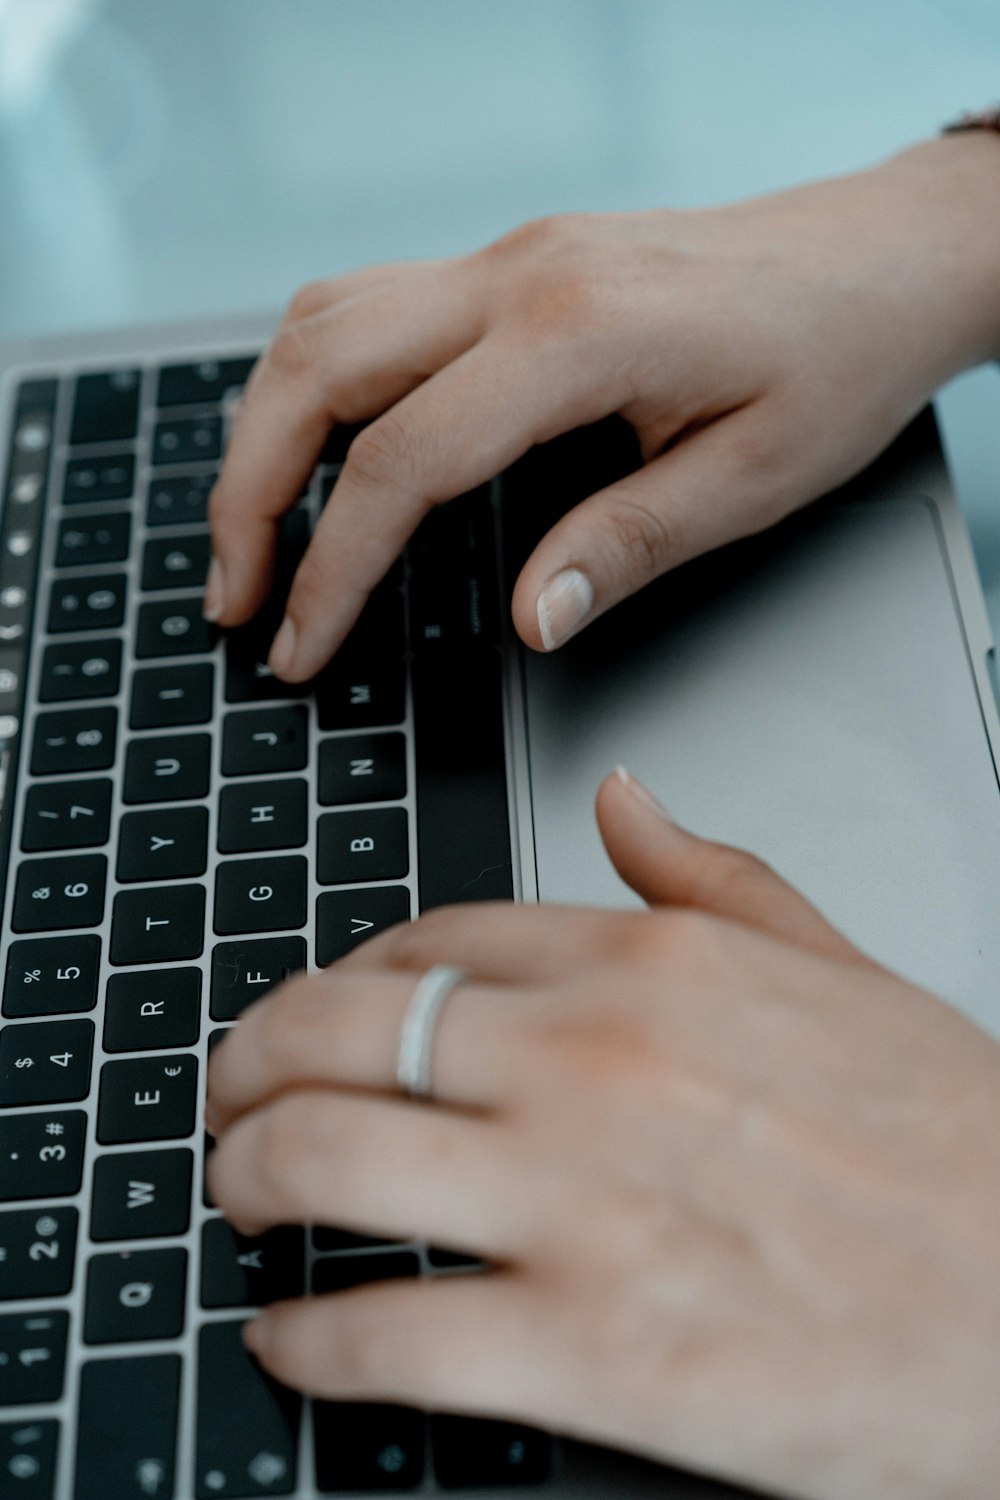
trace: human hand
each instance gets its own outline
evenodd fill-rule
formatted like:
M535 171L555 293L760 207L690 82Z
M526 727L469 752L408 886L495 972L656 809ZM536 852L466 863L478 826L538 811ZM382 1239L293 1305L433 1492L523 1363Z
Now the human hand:
M495 475L536 442L618 411L637 431L646 466L572 509L542 540L521 573L513 597L514 624L527 645L549 650L662 572L727 541L760 530L846 479L879 452L951 373L1000 349L999 142L953 137L917 149L875 170L712 211L567 216L530 223L475 254L441 262L379 267L304 287L253 374L210 508L215 561L206 591L206 612L226 627L246 621L267 597L277 518L294 503L333 424L365 422L296 577L269 663L279 677L305 681L328 660L426 511Z
M523 1420L808 1500L967 1500L995 1495L1000 1387L1000 1205L995 1158L1000 1122L1000 1049L956 1012L864 958L782 879L746 854L704 842L674 826L632 781L611 776L600 789L597 816L616 869L652 907L647 913L501 905L444 909L382 935L318 977L298 977L250 1008L210 1061L209 1105L218 1142L208 1170L213 1199L243 1231L305 1220L471 1252L495 1266L491 1273L376 1286L271 1306L249 1329L250 1348L281 1381L327 1399L382 1400ZM433 1103L399 1097L394 1075L400 1021L420 973L443 961L468 971L440 1017L433 1061Z

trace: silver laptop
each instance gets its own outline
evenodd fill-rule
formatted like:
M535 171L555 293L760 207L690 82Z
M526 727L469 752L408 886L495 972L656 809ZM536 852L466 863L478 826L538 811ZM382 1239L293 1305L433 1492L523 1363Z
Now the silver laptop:
M263 1378L241 1347L241 1322L266 1300L390 1277L480 1274L475 1262L426 1245L388 1244L332 1227L285 1227L252 1242L235 1236L204 1194L201 1121L207 1053L249 1001L296 969L323 967L382 927L444 902L499 898L630 904L599 846L591 809L597 782L617 761L626 762L690 828L761 853L872 955L950 1000L998 1037L1000 827L990 635L972 555L928 413L856 484L768 534L668 576L549 659L520 651L503 608L519 561L551 517L637 460L626 428L610 422L537 450L496 482L434 514L418 533L329 669L306 689L283 686L265 670L274 610L224 639L200 618L208 544L204 505L225 446L227 414L270 327L258 319L7 346L0 354L0 765L5 888L0 966L0 1496L30 1500L203 1500L386 1492L700 1497L736 1495L732 1488L507 1424L378 1405L309 1404ZM349 434L334 434L306 494L284 525L279 591L336 483Z

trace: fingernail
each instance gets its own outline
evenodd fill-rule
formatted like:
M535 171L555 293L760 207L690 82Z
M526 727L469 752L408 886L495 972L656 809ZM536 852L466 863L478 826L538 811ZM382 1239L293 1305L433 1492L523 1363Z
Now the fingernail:
M667 822L673 824L673 819L664 807L644 785L633 776L624 766L619 764L615 769L615 774L619 780L634 797L648 809L654 812Z
M218 1135L218 1119L216 1114L210 1105L206 1104L204 1112L204 1123L207 1133L215 1139Z
M587 576L577 569L567 569L553 576L543 587L537 600L537 619L544 649L549 652L559 647L579 629L591 611L594 598L593 588Z
M218 558L212 557L206 579L202 616L211 623L215 622L222 614L225 606L224 599L223 576L222 566Z
M242 1334L245 1346L256 1356L260 1357L266 1347L267 1339L267 1317L263 1314L258 1314L256 1317L246 1322L243 1327Z
M291 666L296 646L296 630L293 621L286 615L274 639L269 656L269 666L278 676L282 676Z

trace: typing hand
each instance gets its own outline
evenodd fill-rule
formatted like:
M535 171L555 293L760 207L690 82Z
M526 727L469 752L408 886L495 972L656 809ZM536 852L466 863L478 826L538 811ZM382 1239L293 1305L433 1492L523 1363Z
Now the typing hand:
M344 470L297 574L269 665L288 681L307 680L331 655L427 510L493 476L534 443L617 411L634 424L646 463L636 474L577 505L544 537L522 572L513 597L514 624L528 646L551 650L609 607L677 564L727 541L763 528L855 473L887 443L949 374L1000 349L996 141L949 138L915 150L873 171L718 210L552 218L529 224L477 253L438 263L385 266L310 285L300 292L253 375L210 509L215 559L205 608L226 627L244 622L267 597L277 518L295 502L332 425L369 422L351 445Z
M219 1141L209 1168L211 1195L243 1230L302 1220L472 1252L496 1268L488 1274L390 1283L274 1305L253 1324L252 1345L267 1371L314 1395L515 1418L810 1500L935 1500L993 1496L1000 1453L1000 1213L995 1159L1000 1123L1000 1048L954 1011L863 957L778 875L741 852L704 842L666 820L633 781L610 777L599 792L598 817L614 865L651 908L636 913L507 905L444 909L378 937L319 977L299 977L250 1008L210 1062L209 1104ZM394 1082L399 1025L419 974L442 962L468 971L443 1008L434 1042L431 1104L400 1097Z

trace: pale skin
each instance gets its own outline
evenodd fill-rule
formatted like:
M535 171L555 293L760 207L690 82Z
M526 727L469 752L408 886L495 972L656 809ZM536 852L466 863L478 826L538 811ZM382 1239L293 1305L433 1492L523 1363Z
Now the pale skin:
M240 1229L306 1220L464 1249L492 1263L490 1274L379 1286L268 1308L247 1332L258 1359L284 1382L323 1397L385 1400L519 1418L806 1500L961 1500L994 1494L1000 1453L1000 1205L994 1147L1000 1133L1000 1048L944 1004L872 963L766 865L680 830L627 774L602 784L596 814L612 862L649 908L635 913L487 906L441 911L375 939L322 975L297 978L250 1009L210 1062L211 1192ZM514 589L514 624L529 647L552 649L598 614L688 557L768 525L831 488L870 460L951 373L1000 352L1000 140L978 135L932 142L869 172L728 209L546 221L451 263L372 269L301 292L253 379L212 505L214 568L205 607L226 626L246 620L266 595L275 518L293 502L332 422L367 420L296 579L271 665L293 681L308 678L334 651L369 593L427 509L498 471L532 442L616 410L635 425L647 464L632 478L578 506L542 540ZM443 961L469 973L444 1009L435 1047L433 1105L400 1098L393 1081L400 1018L420 972Z

